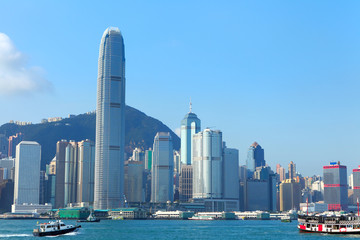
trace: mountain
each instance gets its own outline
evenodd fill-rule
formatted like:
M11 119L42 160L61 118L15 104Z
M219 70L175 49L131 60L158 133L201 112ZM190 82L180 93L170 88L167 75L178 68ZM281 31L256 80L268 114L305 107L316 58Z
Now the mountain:
M79 141L89 139L95 142L95 129L96 117L95 113L90 113L88 114L82 114L56 122L42 123L22 126L10 123L0 126L0 133L10 136L20 132L24 134L23 140L38 142L42 147L42 156L41 162L42 169L45 169L45 165L49 163L56 154L56 142L62 139ZM151 117L136 109L126 105L125 114L125 151L130 157L134 148L137 147L145 150L151 147L152 148L154 138L157 132L170 132L172 138L174 149L178 150L180 147L180 138L170 129L160 121Z

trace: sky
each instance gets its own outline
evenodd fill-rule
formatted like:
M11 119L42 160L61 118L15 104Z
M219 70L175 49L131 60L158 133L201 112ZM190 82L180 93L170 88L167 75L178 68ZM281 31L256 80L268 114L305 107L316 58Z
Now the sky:
M305 0L299 1L278 0L270 1L113 1L36 1L0 0L0 125L12 120L38 122L44 118L84 113L96 109L97 68L100 40L105 29L110 26L119 27L124 38L126 63L126 103L161 121L177 133L181 121L189 109L189 102L191 97L193 110L202 121L202 128L208 127L221 130L228 147L239 149L240 165L245 164L248 147L256 140L264 149L266 162L274 169L277 162L286 168L290 161L295 161L298 171L304 175L322 174L322 167L332 161L339 161L348 167L348 174L360 164L360 94L360 14L360 1Z

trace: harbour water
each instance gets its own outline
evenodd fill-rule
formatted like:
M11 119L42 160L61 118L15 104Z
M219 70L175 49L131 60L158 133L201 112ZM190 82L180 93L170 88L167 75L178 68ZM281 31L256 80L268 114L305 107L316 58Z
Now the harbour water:
M138 240L160 239L168 240L175 239L215 239L219 240L230 239L261 239L287 240L308 239L329 239L360 238L360 235L332 235L309 233L300 233L297 229L297 220L290 223L283 223L279 221L272 220L264 221L239 220L219 221L202 221L180 220L108 220L97 223L81 223L82 228L77 232L55 237L61 239L84 239L88 240L93 239L140 239ZM32 235L32 230L35 226L38 220L0 220L0 240L7 239L19 239L23 240L30 239L35 239ZM76 221L67 220L63 221L68 224L76 224Z

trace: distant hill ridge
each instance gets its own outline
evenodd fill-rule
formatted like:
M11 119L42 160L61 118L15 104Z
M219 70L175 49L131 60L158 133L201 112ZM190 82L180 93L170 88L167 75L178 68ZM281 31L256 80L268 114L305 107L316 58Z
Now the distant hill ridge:
M12 123L7 123L1 126L0 127L0 133L6 134L6 136L10 136L22 131L24 135L24 140L38 142L42 147L42 159L41 163L42 169L45 169L45 165L49 163L55 155L56 151L56 142L62 139L79 141L87 139L95 141L95 132L96 116L94 112L89 114L81 114L71 118L66 118L60 121L20 126ZM140 111L129 106L126 106L125 113L125 151L130 157L134 148L137 147L145 150L151 147L152 148L154 138L157 132L170 132L172 138L174 149L178 150L180 147L180 138L169 128L160 121L147 115Z

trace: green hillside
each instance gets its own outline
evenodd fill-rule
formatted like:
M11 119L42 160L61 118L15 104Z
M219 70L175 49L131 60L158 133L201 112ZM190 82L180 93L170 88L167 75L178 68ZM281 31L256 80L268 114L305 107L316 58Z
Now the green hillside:
M42 147L42 169L50 162L55 155L56 151L56 142L62 139L79 141L87 139L95 141L95 127L96 119L95 112L91 114L83 114L70 118L63 119L62 121L49 123L44 123L21 126L8 123L0 126L0 133L4 133L8 136L14 135L18 132L22 132L24 135L24 140L33 141L37 141ZM125 115L126 116L125 151L130 157L135 147L141 148L145 150L152 146L154 138L157 132L170 132L172 137L174 148L178 150L180 147L180 140L178 136L165 125L158 120L148 116L142 112L129 106L126 106Z

